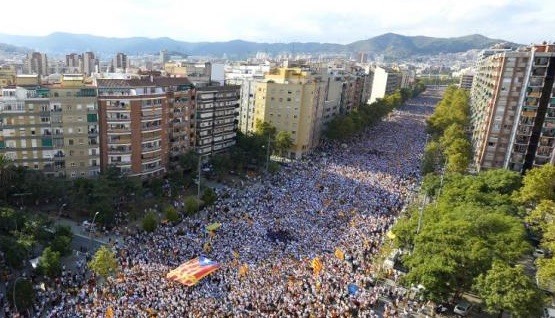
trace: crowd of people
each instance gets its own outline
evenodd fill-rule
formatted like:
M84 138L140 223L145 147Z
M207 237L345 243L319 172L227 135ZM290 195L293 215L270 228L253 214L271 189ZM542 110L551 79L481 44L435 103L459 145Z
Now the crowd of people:
M401 289L377 283L377 275L381 265L374 260L391 226L418 186L421 157L426 137L424 118L407 107L397 111L383 121L347 142L327 143L306 158L288 163L275 175L263 177L242 188L225 188L218 191L219 200L204 213L186 218L177 225L160 226L152 233L141 232L126 236L114 246L120 265L119 274L100 283L90 276L84 263L72 272L65 273L55 284L40 291L35 313L49 317L142 317L396 317L410 315L409 308L416 310L422 305L408 298ZM197 255L203 255L220 264L220 269L200 281L196 286L188 287L167 279L166 273ZM206 232L206 226L217 221L222 225L212 234ZM315 259L321 260L321 270L312 269L310 262ZM41 312L41 308L49 308L47 312ZM54 306L44 306L48 301Z

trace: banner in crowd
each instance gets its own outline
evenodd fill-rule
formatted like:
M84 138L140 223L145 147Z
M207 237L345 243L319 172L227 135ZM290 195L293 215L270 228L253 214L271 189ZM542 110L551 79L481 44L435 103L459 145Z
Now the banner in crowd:
M313 270L314 275L318 275L322 269L323 266L321 260L317 257L315 257L311 262L311 266Z
M171 271L166 275L166 278L175 281L179 282L187 286L194 286L203 278L220 268L219 264L203 256L201 256L190 260Z
M337 247L334 253L334 254L338 259L343 260L345 259L345 255L343 251L339 248L338 249Z

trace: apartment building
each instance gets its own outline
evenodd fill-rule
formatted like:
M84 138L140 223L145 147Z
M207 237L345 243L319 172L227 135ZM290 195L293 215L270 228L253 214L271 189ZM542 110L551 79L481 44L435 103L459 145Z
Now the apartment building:
M326 80L320 75L298 68L275 68L265 75L264 82L256 83L255 110L255 122L258 120L269 123L276 127L278 131L288 131L293 139L293 145L288 156L294 158L298 158L309 152L318 145L323 128L324 108L326 97ZM248 130L254 131L255 127Z
M13 85L17 84L16 83L16 72L15 67L6 65L2 66L0 66L0 88L3 87Z
M178 78L158 77L153 80L166 92L166 96L168 108L168 116L169 160L170 165L178 162L179 156L195 148L195 91L193 86L187 78Z
M110 69L111 72L120 72L125 73L128 68L129 68L128 59L127 55L123 53L117 53L115 57L113 58L112 63Z
M236 133L238 120L236 118L238 114L240 94L240 87L236 85L227 85L225 86L209 86L196 88L195 92L196 110L196 126L195 124L196 147L197 153L201 155L210 155L224 150L230 147L236 143Z
M169 62L164 64L164 71L166 75L173 77L186 77L196 86L210 86L212 78L212 64L209 62L202 63L184 62Z
M264 78L264 74L270 71L270 65L264 64L257 64L255 65L235 65L229 66L225 73L225 83L228 85L239 85L241 88L240 103L238 119L238 127L240 131L244 133L255 128L254 116L255 88L257 82L262 82Z
M59 84L48 86L35 85L4 87L0 99L0 121L1 131L0 152L12 159L15 165L42 171L48 175L74 177L88 177L96 175L100 172L97 130L95 89L83 84L82 77L70 76L64 76Z
M28 74L36 74L42 76L48 75L48 59L46 54L38 52L29 52L25 61L25 66L24 71Z
M96 79L96 83L98 94L100 137L101 167L104 171L109 167L114 167L124 174L149 178L163 175L166 171L168 163L169 145L168 131L169 109L165 89L151 78L137 79Z
M555 71L555 45L542 44L544 45L534 45L518 51L509 51L505 50L484 56L478 63L471 90L471 120L473 132L472 139L474 151L474 164L477 170L503 167L515 171L524 172L530 168L554 161L555 127L555 92L553 82Z
M373 71L373 79L370 97L368 103L373 103L378 99L383 98L387 95L392 94L396 89L400 88L401 77L401 73L399 71L389 68L384 67L376 66Z
M474 78L474 74L470 73L465 73L460 76L459 87L466 90L470 90L472 87L473 80Z
M65 176L70 178L85 177L94 177L100 173L100 161L98 111L95 87L84 84L84 77L80 74L64 74L60 83L47 86L49 93L51 115L52 143L55 151L53 166L44 168L46 173L59 171L63 169Z
M86 52L81 55L80 63L80 68L81 72L87 76L90 76L93 72L98 72L99 64L99 59L96 58L94 53L92 52Z

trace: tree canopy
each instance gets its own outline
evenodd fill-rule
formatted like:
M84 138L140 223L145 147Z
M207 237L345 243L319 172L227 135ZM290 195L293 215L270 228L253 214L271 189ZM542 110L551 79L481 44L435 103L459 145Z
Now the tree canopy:
M499 317L505 311L510 312L512 317L520 317L524 318L531 317L539 317L545 300L543 298L542 294L536 287L534 282L525 273L522 265L511 266L502 262L496 261L486 273L481 274L476 280L476 288L479 292L486 306L486 310L492 314L499 314Z
M423 284L427 298L438 301L443 301L467 291L471 290L476 278L490 269L494 261L501 261L507 264L515 264L522 256L530 251L531 247L525 239L525 229L511 202L511 192L520 185L520 178L517 173L504 170L492 170L475 175L447 174L443 182L443 188L435 202L423 207L421 219L418 207L414 206L409 209L407 218L399 220L393 229L398 247L413 251L402 260L409 271L405 278L407 283L416 285ZM418 223L422 224L417 234ZM437 181L427 181L432 184Z
M97 275L101 277L106 278L116 273L119 268L115 253L109 248L105 246L101 246L96 252L91 260L88 264L89 268Z

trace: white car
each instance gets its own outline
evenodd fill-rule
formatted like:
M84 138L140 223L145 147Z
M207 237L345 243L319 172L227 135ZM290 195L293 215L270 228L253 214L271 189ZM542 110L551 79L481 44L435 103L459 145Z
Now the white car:
M555 309L553 308L544 308L544 313L543 318L555 318Z
M453 312L456 314L463 316L467 316L470 311L472 307L472 304L466 301L461 301L454 307Z
M533 256L536 258L541 258L545 257L545 250L538 248L536 248L533 253Z

